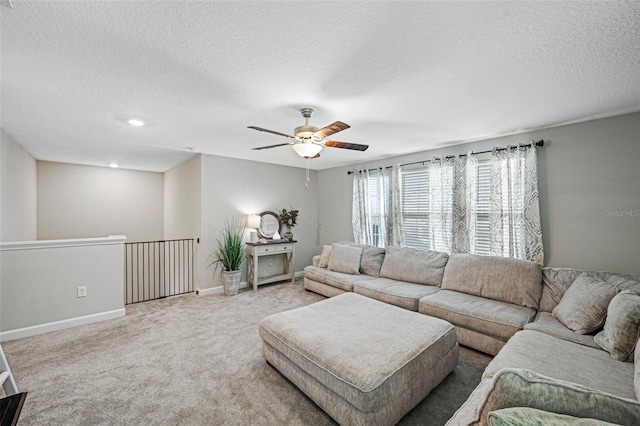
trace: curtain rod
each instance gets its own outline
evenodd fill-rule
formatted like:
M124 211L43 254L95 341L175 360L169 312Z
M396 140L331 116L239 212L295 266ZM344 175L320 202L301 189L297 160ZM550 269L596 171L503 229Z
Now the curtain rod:
M528 144L520 145L517 146L520 147L534 146L543 147L544 145L544 139L536 142L532 141ZM510 148L506 147L504 148L495 148L495 149L476 152L472 152L472 154L479 154L490 153L494 151L502 151ZM432 161L428 159L428 160L419 161L401 164L399 165L400 167L418 164L422 164ZM379 167L375 168L367 169L367 171L371 171L385 169L393 167L391 166L387 166L385 167ZM350 175L356 173L356 171L348 171L347 174ZM454 158L454 155L442 157L445 158ZM468 154L460 154L457 156L465 156Z

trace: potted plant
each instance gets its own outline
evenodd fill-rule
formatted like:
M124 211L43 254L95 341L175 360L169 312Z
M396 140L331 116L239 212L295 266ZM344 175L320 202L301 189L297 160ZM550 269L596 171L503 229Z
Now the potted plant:
M216 269L221 271L223 280L224 293L227 296L237 295L241 274L240 269L245 257L244 243L242 241L245 231L245 224L238 218L233 219L226 219L217 239L216 240L216 246L212 255L213 259L211 263Z
M296 224L297 218L299 213L300 212L296 209L291 208L288 212L287 209L282 209L281 213L279 214L279 218L280 222L286 226L286 231L284 235L289 241L293 241L293 236L292 229Z

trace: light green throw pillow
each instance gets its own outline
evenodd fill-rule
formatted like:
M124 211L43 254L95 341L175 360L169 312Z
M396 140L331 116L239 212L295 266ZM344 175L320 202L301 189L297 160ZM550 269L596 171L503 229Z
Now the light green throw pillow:
M594 419L586 418L581 418L525 407L512 407L489 412L487 418L489 426L559 426L564 425L587 426L609 426L614 424Z

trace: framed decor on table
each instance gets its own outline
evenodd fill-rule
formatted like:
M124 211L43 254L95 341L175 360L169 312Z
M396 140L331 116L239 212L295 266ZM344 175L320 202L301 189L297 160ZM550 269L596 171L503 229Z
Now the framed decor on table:
M273 237L275 233L279 231L281 227L281 223L277 214L271 211L265 211L260 214L260 225L258 229L257 227L257 232L260 237L263 238L269 239Z

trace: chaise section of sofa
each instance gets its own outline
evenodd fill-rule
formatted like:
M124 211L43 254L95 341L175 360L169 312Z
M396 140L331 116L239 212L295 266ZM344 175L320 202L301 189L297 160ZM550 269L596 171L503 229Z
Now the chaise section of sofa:
M449 422L450 425L491 425L492 414L507 408L510 416L517 407L534 408L521 416L541 415L541 424L547 424L554 415L567 415L580 418L591 418L623 425L640 425L640 277L603 272L578 270L569 268L542 268L544 288L539 312L534 320L512 336L485 369L481 383Z

